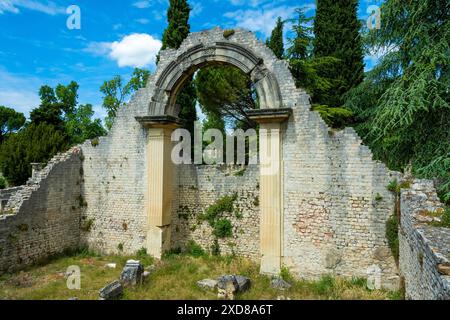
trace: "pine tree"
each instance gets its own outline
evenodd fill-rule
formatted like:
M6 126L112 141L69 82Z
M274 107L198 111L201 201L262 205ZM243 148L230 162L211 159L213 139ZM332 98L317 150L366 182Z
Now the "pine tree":
M323 57L333 57L340 60L332 69L328 66L319 72L321 76L335 80L333 87L328 93L318 97L318 103L334 107L338 107L342 105L343 101L343 95L363 81L364 75L364 69L362 41L359 33L361 25L357 17L357 10L358 4L357 0L343 0L339 1L329 0L318 0L314 29L315 38L314 43L314 56L318 58Z
M346 95L346 106L353 110L357 117L358 122L356 129L371 148L376 158L383 161L392 169L400 170L410 164L415 176L434 179L441 198L450 205L450 54L450 16L448 0L424 0L418 1L386 0L381 7L382 17L381 29L367 30L365 35L366 45L373 52L381 55L380 61L366 76L365 81Z
M184 40L188 35L190 31L190 26L188 22L191 8L189 6L186 0L170 0L170 2L167 14L168 26L164 32L162 42L162 49L172 48L173 49L178 49ZM195 88L192 83L192 78L186 82L182 91L178 93L177 99L177 103L180 107L179 117L182 121L183 127L189 130L193 136L194 128L194 123L197 119L196 108L196 103Z
M275 28L273 30L270 37L266 42L266 43L270 49L271 48L275 55L278 59L282 59L284 55L283 31L284 25L284 21L282 21L281 17L278 17Z

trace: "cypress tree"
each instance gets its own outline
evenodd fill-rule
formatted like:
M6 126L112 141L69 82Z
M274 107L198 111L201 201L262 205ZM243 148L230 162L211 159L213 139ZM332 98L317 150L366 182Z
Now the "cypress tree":
M162 49L172 48L173 49L178 49L183 41L188 35L190 31L190 26L188 22L191 8L189 6L186 0L170 0L169 8L167 12L168 26L164 32L162 42ZM197 119L196 108L196 101L195 88L192 83L192 79L186 82L183 88L177 97L177 103L180 107L179 117L182 121L183 127L189 130L193 135L194 129L194 123Z
M271 34L271 36L266 42L266 43L270 49L271 48L275 55L278 59L282 59L284 55L283 33L284 21L282 21L281 17L278 17L275 28L273 30Z
M364 77L364 68L362 42L360 32L361 25L357 17L357 10L358 4L357 0L342 0L338 2L331 0L318 0L314 29L315 38L314 43L314 56L318 58L323 57L333 57L340 60L331 68L328 67L320 72L322 76L335 80L335 84L328 94L318 97L318 103L334 107L341 106L343 102L342 97L347 92L361 83Z

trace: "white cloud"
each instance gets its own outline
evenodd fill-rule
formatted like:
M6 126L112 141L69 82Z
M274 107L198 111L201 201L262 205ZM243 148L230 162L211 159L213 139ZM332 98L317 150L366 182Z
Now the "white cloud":
M111 49L111 43L109 42L90 42L87 47L82 50L89 53L90 53L96 56L102 56L107 55L110 53Z
M150 20L149 19L141 18L140 19L136 19L135 21L141 24L145 24L143 25L150 23Z
M84 51L97 56L106 56L115 61L116 61L119 67L135 67L154 66L156 61L156 57L162 45L161 41L147 34L143 33L141 34L135 33L123 37L120 41L108 42L90 42Z
M20 13L20 8L26 9L43 13L50 15L65 14L67 9L58 5L52 1L41 2L33 0L0 0L0 14L7 12L15 13L16 14Z
M157 55L162 45L161 41L147 34L139 34L135 33L124 37L121 41L116 41L111 44L111 51L109 57L117 61L119 67L124 67L128 66L133 67L143 67L149 65L155 65Z
M141 9L149 8L151 6L150 1L138 1L134 3L133 2L133 6L138 8Z
M287 19L291 17L297 7L280 6L282 7L255 9L243 10L239 10L232 12L228 12L224 14L225 17L234 20L236 26L256 32L260 32L266 36L270 36L271 32L275 25L277 18L280 17L283 19Z

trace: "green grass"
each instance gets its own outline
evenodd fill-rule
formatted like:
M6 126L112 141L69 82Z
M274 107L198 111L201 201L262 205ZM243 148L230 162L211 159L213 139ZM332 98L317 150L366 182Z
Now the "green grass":
M281 296L295 300L310 299L400 299L399 292L378 291L371 291L366 288L366 283L364 279L347 280L326 276L318 281L295 281L287 269L283 269L282 276L292 282L292 289L282 292L270 287L271 277L260 275L258 265L244 258L230 257L217 257L205 255L194 257L190 255L168 254L163 260L155 262L156 269L143 285L133 288L126 288L122 299L143 300L173 300L200 299L204 300L217 299L216 293L203 290L196 286L196 281L207 278L215 278L224 274L239 274L251 277L252 285L249 291L237 296L238 300L259 299L276 299ZM89 252L79 252L73 256L62 256L49 260L46 264L35 266L18 273L0 276L0 299L22 299L65 300L71 297L77 297L81 300L98 300L98 291L107 284L118 278L126 260L132 258L141 260L146 267L154 262L152 258L148 256L144 250L140 250L138 254L132 257L114 256L99 256ZM78 265L81 269L81 290L67 290L64 274L67 268L72 265ZM108 263L117 263L117 269L110 269L104 266Z

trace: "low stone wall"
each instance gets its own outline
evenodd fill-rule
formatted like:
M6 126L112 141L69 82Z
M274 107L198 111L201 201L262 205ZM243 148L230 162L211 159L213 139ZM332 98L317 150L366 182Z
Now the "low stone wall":
M405 294L407 299L422 300L450 299L450 276L439 273L438 267L450 266L450 228L432 227L429 223L436 220L437 213L442 210L443 206L439 200L432 182L424 180L415 180L410 189L403 189L401 193L401 221L399 233L400 251L400 271L405 283Z
M233 212L224 213L223 217L229 220L232 225L232 236L228 238L218 239L221 254L229 254L233 253L259 261L260 253L260 242L259 225L260 221L259 198L259 166L253 165L247 167L233 166L181 165L177 168L178 174L175 180L177 197L175 197L172 206L171 248L184 248L189 240L193 240L202 246L205 250L210 251L215 239L212 228L207 221L201 219L202 214L218 200L224 196L236 194Z
M81 166L81 152L79 148L74 148L67 152L55 156L42 171L38 173L23 186L13 192L5 206L4 214L0 216L0 273L13 271L70 248L75 248L79 245L80 213L81 200L80 195L82 175Z

